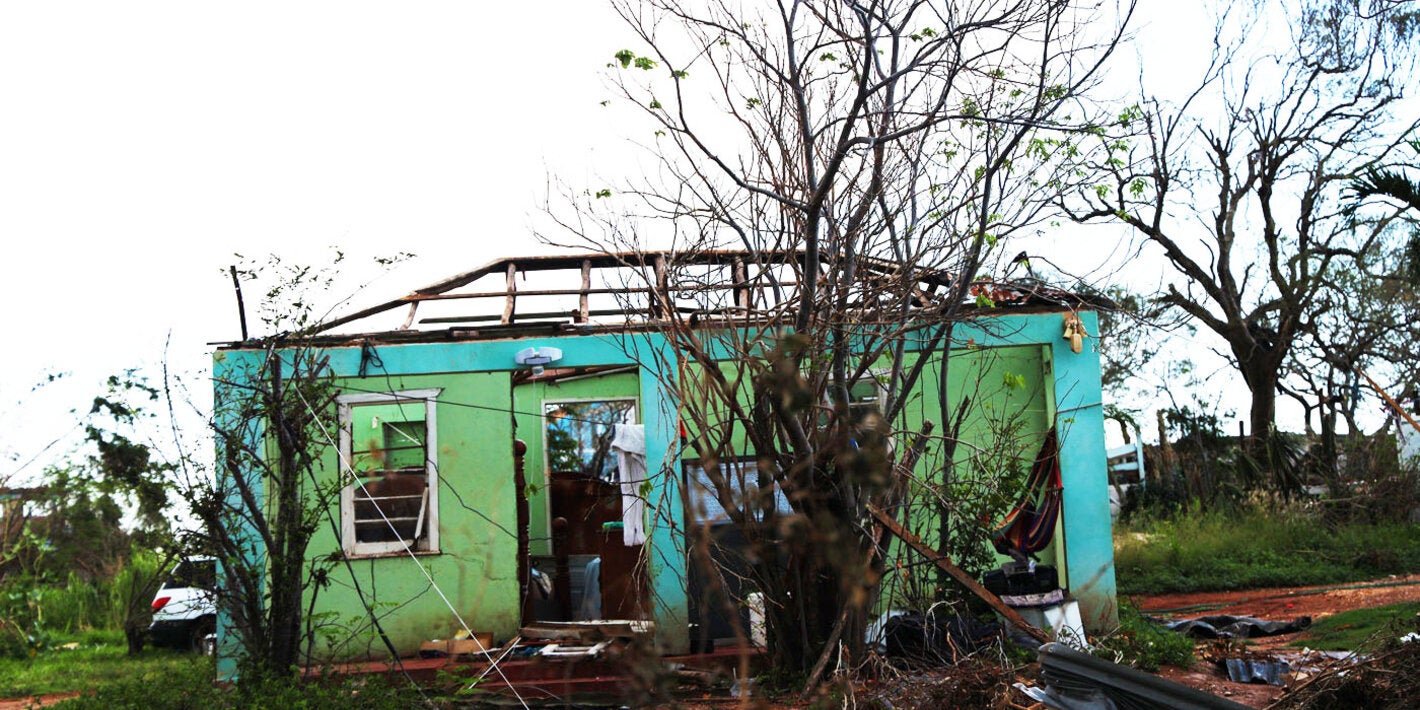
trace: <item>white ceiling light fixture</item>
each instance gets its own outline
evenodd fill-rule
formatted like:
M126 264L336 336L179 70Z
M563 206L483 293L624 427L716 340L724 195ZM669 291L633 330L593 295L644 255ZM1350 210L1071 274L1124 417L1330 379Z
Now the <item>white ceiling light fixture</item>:
M543 375L545 365L558 361L562 358L562 350L552 347L544 347L534 348L530 347L522 350L515 354L515 362L520 366L530 366L533 375Z

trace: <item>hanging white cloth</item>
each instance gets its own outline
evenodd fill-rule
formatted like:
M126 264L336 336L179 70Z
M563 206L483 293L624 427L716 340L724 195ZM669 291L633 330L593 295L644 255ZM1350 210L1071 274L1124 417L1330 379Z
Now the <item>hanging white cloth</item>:
M623 543L627 546L641 545L646 541L645 522L645 512L646 502L639 489L647 479L647 473L644 425L634 424L618 424L610 447L617 453L623 515Z

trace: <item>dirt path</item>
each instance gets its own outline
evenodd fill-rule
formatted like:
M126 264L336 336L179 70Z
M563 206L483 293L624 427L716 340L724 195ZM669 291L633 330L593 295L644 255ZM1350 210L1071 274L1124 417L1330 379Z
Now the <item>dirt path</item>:
M1135 596L1131 598L1138 609L1150 615L1178 619L1217 614L1249 616L1271 621L1288 621L1305 615L1315 620L1346 610L1376 607L1405 602L1420 602L1420 573L1370 581L1346 584L1220 592ZM1161 676L1257 708L1264 707L1282 694L1283 689L1265 685L1234 683L1210 663L1200 662L1190 669L1164 668ZM1281 651L1296 637L1296 633L1251 640L1248 647L1259 653Z
M0 698L0 710L24 710L30 708L37 708L53 704L62 700L76 697L81 694L77 692L71 692L19 698Z
M1371 608L1404 602L1420 601L1420 574L1402 576L1349 584L1222 592L1137 596L1132 598L1140 610L1150 614L1178 618L1188 618L1211 614L1230 614L1251 616L1267 620L1280 621L1308 615L1315 620L1342 611L1361 608Z

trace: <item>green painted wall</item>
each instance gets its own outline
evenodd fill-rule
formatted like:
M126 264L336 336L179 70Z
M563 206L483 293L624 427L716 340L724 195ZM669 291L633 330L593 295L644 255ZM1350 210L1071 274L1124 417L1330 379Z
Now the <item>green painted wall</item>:
M434 579L455 610L474 631L491 631L501 640L515 634L519 624L516 567L506 562L516 559L516 523L513 482L511 377L508 371L342 379L338 384L345 393L440 389L436 411L440 553L414 556L407 554L352 558L349 570L342 562L330 571L331 584L315 593L315 611L331 626L322 638L339 643L323 643L317 651L317 658L377 657L385 652L362 610L372 604L385 617L385 631L401 652L413 652L422 641L450 637L460 628L454 614L428 581ZM371 429L370 416L378 415L390 422L401 406L354 406L355 449L362 448L359 431ZM310 545L311 557L339 554L341 544L329 525L322 525ZM325 458L323 477L334 478L338 463L333 452ZM364 630L350 637L348 630Z
M911 495L915 514L908 525L929 543L938 546L938 517L929 513L929 502L938 494L929 487L941 483L949 441L949 428L961 415L962 423L953 454L953 475L970 486L976 496L1009 472L1023 478L1039 449L1054 413L1054 380L1046 374L1047 345L1000 346L952 349L946 370L947 414L942 414L940 387L943 360L939 354L929 355L918 387L910 398L896 426L904 432L917 432L925 420L935 423L934 438L915 468L916 482ZM1055 563L1059 535L1050 547L1040 554L1042 562ZM1019 490L1001 485L1000 496L1013 502ZM910 562L913 552L898 550L899 556Z

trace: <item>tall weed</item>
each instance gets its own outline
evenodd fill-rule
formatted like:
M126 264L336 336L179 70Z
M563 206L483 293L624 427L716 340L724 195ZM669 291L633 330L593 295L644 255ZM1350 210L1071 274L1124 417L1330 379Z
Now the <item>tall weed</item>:
M1273 499L1257 498L1236 510L1193 510L1165 519L1137 521L1115 528L1115 566L1120 592L1134 594L1209 591L1349 582L1420 570L1420 528L1400 523L1350 522L1328 524L1320 511L1298 504L1285 504Z

